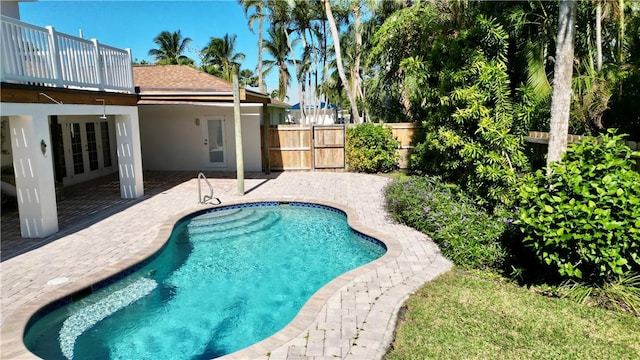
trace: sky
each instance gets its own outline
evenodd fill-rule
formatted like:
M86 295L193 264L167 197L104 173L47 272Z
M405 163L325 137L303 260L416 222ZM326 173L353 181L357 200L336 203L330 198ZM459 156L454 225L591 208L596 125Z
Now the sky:
M152 40L163 31L173 32L180 30L183 37L192 38L187 56L199 62L198 52L208 43L211 37L221 37L228 33L237 35L236 44L236 51L247 55L241 67L256 71L258 52L257 44L258 35L250 31L242 8L236 0L166 1L149 0L127 1L84 1L39 0L34 2L19 2L21 21L42 27L52 25L56 31L76 36L82 31L83 37L87 39L96 38L100 43L122 49L131 48L133 60L146 60L152 64L154 59L147 54L149 50L157 47ZM276 68L266 79L268 92L277 89L278 81ZM299 102L296 88L289 88L286 101L291 104Z

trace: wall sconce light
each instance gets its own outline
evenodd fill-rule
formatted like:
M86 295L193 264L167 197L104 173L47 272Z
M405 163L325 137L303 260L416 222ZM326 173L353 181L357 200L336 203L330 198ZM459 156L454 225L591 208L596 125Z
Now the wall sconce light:
M105 100L103 99L96 99L97 102L100 102L101 100L103 107L103 114L99 118L104 120L108 118L106 116L105 105Z
M44 140L45 139L42 139L40 144L41 150L41 151L43 155L43 157L46 153L47 146Z
M195 118L195 125L198 126L200 125L200 120L199 118Z

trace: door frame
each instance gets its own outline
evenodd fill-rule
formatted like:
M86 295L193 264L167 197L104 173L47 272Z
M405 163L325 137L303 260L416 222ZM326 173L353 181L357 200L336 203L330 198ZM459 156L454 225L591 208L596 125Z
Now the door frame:
M228 155L227 153L228 149L227 145L226 126L226 121L225 116L221 115L208 115L203 117L202 131L203 145L203 160L206 168L226 168L228 163ZM222 148L223 162L211 162L209 154L211 150L209 145L210 143L209 131L209 127L210 121L221 121Z
M117 160L115 130L115 121L111 118L104 120L99 120L91 118L59 117L58 122L61 126L66 176L62 178L63 186L72 185L100 177L117 171ZM74 124L79 124L84 172L80 174L75 174L71 142L71 129ZM95 170L90 170L90 164L86 128L88 123L94 123L98 168ZM111 165L107 167L104 166L104 153L102 141L102 127L101 123L107 123L109 135L109 154L111 158Z

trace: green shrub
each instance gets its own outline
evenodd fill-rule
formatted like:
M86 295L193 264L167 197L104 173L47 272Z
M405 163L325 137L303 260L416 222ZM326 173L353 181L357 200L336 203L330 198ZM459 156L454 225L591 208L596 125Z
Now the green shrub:
M507 61L509 44L507 32L497 20L491 17L477 16L474 26L453 36L449 34L442 36L434 35L431 54L425 57L415 56L406 58L400 63L405 73L403 85L413 105L412 111L424 111L422 123L424 130L414 138L415 146L410 159L410 169L418 173L442 176L445 181L456 183L483 205L490 207L511 203L513 188L517 183L520 173L528 169L528 162L524 152L523 136L530 120L525 115L534 110L535 101L515 103L514 94L523 97L530 94L523 90L513 91Z
M640 272L640 174L632 170L631 150L622 142L622 137L611 132L597 139L592 137L570 147L562 160L552 164L550 175L540 170L521 186L519 194L519 225L525 234L525 244L533 248L539 259L550 265L556 266L561 276L597 283L608 282L627 272Z
M507 257L506 251L501 243L500 238L506 227L506 222L481 210L467 197L458 191L456 186L444 184L439 178L431 177L412 177L393 180L385 189L386 207L396 221L403 223L429 235L439 246L443 254L459 266L464 268L493 269L501 269Z
M345 151L346 160L351 171L371 173L382 172L388 172L394 169L400 157L396 151L400 144L393 136L391 127L369 123L363 123L351 128L347 128Z

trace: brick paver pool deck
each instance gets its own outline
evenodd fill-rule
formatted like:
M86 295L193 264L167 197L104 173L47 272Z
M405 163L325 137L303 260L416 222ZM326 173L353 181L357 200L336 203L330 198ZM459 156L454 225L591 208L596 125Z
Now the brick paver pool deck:
M210 179L223 205L264 200L314 202L337 207L347 212L351 226L386 243L389 249L384 257L341 276L317 292L307 303L293 321L280 332L248 348L223 357L227 359L379 359L383 357L392 339L398 311L408 296L419 287L450 269L452 265L427 236L410 228L393 222L384 210L382 190L390 179L373 175L326 172L285 172L262 176L254 176L245 180L246 196L236 196L236 180L227 178ZM43 246L14 257L0 263L1 289L1 337L0 350L3 359L19 359L36 358L24 348L22 338L24 328L30 316L41 307L59 298L79 290L132 265L154 253L166 241L175 221L185 214L211 206L197 204L198 183L195 177L130 206L100 221L93 223ZM68 278L67 282L57 285L46 284L55 278Z

